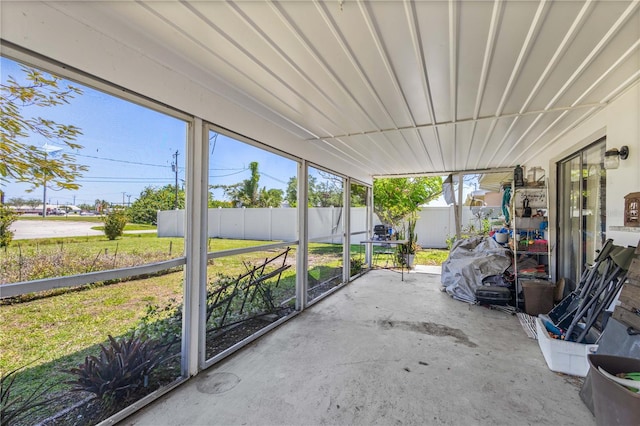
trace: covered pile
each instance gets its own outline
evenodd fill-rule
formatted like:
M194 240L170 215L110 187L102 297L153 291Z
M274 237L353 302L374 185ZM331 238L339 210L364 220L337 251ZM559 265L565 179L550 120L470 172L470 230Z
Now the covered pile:
M442 266L441 282L447 293L456 299L471 303L476 303L475 290L482 285L483 279L489 276L501 274L511 266L511 258L509 254L509 250L499 244L492 238L478 236L456 241L450 251L449 256Z

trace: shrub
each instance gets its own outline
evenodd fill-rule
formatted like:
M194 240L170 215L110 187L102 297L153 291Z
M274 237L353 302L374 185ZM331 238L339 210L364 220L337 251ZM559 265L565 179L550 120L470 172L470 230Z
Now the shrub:
M182 304L177 302L175 299L170 299L167 305L163 307L156 305L147 305L147 309L145 314L139 321L136 328L146 335L169 348L177 343L181 342L182 328Z
M113 240L122 235L127 222L127 217L123 210L113 210L108 213L105 219L105 223L104 230L105 234L109 240Z
M118 339L108 336L110 344L106 347L102 344L100 356L87 356L84 363L67 371L78 378L67 383L74 385L71 391L86 391L94 394L96 398L103 400L109 406L126 397L137 390L148 386L149 374L161 362L165 360L165 351L155 340L149 339L142 335L136 336L134 332L129 336Z
M14 211L7 206L0 204L0 247L5 247L9 246L13 238L14 233L8 229L14 221L18 218Z
M0 425L3 426L17 423L25 417L41 410L60 397L45 397L45 395L51 388L51 386L45 388L45 384L42 383L29 393L14 397L13 394L13 385L17 377L17 372L25 367L21 367L11 371L7 374L0 377Z
M362 258L358 257L352 257L350 260L350 276L354 276L358 274L363 270L364 266L364 261Z

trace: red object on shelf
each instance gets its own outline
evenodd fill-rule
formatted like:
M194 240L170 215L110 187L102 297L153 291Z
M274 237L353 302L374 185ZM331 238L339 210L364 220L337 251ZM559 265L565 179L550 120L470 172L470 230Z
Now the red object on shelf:
M545 240L534 240L534 243L529 245L529 249L528 250L532 252L547 252L548 250L548 242Z

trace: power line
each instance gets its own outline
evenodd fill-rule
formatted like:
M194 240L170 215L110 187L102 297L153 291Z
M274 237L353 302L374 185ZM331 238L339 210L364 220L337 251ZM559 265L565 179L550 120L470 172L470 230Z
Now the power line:
M250 169L245 168L237 172L232 173L223 175L209 175L209 178L214 178L225 177L240 174Z
M263 175L276 181L285 184L289 183L280 179L263 172L260 172L260 175Z
M152 177L138 177L134 176L130 177L124 176L87 176L86 179L123 179L140 180L144 181L145 180L149 180L149 179L153 180L172 179L167 177L162 176ZM81 180L86 178L81 178L77 180Z
M129 161L127 160L122 160L95 156L73 153L71 155L108 161L123 163L128 164L149 166L154 167L169 168L173 169L173 165L163 165L146 163ZM233 170L245 171L249 168L210 168L209 171ZM184 167L179 167L180 170L184 170Z
M169 168L172 166L146 163L136 162L125 160L114 159L88 155L79 154L77 153L72 154L74 155L89 158L97 159L107 161L137 165L140 165L154 167Z
M85 180L77 180L77 182L84 183L124 183L137 184L165 183L165 182L169 183L172 181L170 177L165 179L149 180L142 181L126 180L120 180L116 179L110 180L89 180L91 179Z

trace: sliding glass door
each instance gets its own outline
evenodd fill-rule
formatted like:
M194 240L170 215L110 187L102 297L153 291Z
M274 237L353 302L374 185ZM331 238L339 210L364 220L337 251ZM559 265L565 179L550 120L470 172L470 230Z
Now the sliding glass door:
M603 166L604 153L606 148L604 138L559 163L558 232L558 249L557 253L558 277L565 279L569 289L575 288L585 265L593 263L597 252L605 241L606 217L606 171Z

